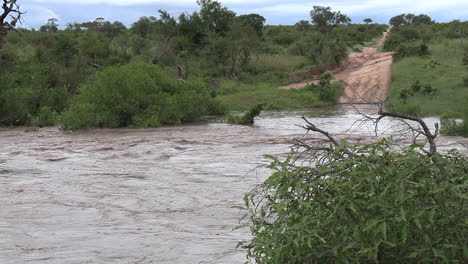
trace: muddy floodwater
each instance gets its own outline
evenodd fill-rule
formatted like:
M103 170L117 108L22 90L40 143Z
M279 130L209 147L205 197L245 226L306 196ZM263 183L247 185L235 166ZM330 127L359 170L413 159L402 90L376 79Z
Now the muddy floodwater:
M371 126L352 124L361 116L346 106L285 112L267 111L257 118L255 126L236 126L213 121L181 126L152 129L103 129L64 134L55 128L42 128L39 132L25 133L24 128L0 129L0 264L19 263L244 263L246 253L234 247L239 241L248 239L250 233L245 229L233 231L242 212L232 206L241 205L244 193L268 176L268 171L259 167L269 161L261 155L270 154L284 156L289 152L291 139L303 136L304 131L296 125L302 124L301 115L307 116L312 122L342 138L353 135L354 140L371 140ZM467 154L468 140L458 137L441 137L436 141L443 152L454 147ZM393 131L397 129L392 122L382 122L382 131ZM364 113L372 111L371 106L359 106ZM429 123L437 122L437 118L428 118Z

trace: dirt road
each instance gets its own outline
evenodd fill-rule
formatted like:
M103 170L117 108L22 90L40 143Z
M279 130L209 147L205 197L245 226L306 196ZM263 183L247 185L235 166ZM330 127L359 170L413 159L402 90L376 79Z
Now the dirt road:
M352 104L381 102L385 101L391 83L393 56L393 52L378 52L376 47L384 42L387 36L388 32L384 32L382 38L372 47L365 47L362 52L354 52L349 54L347 58L343 63L341 70L335 71L336 79L344 81L344 93L339 99L339 103L347 104L351 102ZM317 81L312 80L307 82L293 84L280 87L282 89L297 89L302 88Z

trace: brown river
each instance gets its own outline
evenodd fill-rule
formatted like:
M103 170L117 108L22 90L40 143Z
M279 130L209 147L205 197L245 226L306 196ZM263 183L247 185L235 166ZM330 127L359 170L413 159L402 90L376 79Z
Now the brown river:
M0 264L34 263L245 263L245 252L234 248L238 242L249 238L249 229L233 230L242 212L232 206L241 205L244 193L268 176L268 170L261 167L269 161L262 154L287 155L293 138L304 136L304 131L296 125L304 124L300 117L304 115L321 128L332 132L339 138L351 137L367 141L372 139L372 126L353 124L361 116L345 105L334 107L283 112L267 111L257 118L254 126L241 126L212 121L188 125L150 129L104 129L67 133L60 132L57 128L41 128L39 132L25 133L24 128L0 129ZM437 143L441 151L456 148L464 153L468 153L468 139L457 137L439 137ZM382 131L397 131L395 123L388 120L381 125ZM372 106L358 106L362 112L372 112ZM428 123L438 122L436 118L427 118Z

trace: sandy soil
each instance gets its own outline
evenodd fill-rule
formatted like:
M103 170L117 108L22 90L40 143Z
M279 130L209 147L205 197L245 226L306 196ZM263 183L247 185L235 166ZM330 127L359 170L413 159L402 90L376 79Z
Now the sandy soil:
M347 59L343 63L339 70L334 71L337 79L344 81L344 93L339 99L340 103L372 103L385 101L391 82L391 77L392 73L391 69L393 61L392 52L378 52L376 47L384 42L387 36L388 32L384 32L382 38L372 47L365 47L362 52L354 52L348 55ZM302 88L312 83L317 83L316 79L307 82L297 83L280 87L282 89L297 89Z

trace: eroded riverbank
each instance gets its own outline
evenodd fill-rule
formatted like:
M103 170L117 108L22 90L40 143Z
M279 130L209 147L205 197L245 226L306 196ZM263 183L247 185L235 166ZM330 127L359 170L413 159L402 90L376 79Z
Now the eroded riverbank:
M54 128L45 128L36 133L24 133L22 128L0 130L0 180L3 190L0 194L0 263L241 263L245 261L244 252L234 249L237 242L248 237L248 230L233 231L242 212L231 207L241 204L244 193L268 175L268 171L257 167L268 163L263 154L287 155L292 138L303 136L304 131L295 125L304 123L300 118L303 114L319 126L336 134L340 139L352 134L353 140L365 142L374 139L371 124L358 126L354 122L361 117L347 105L334 107L290 112L264 112L254 126L237 126L213 122L153 129L114 129L94 130L65 134ZM439 137L437 142L441 151L455 148L467 154L468 139L457 137ZM383 122L381 128L389 132L397 129L393 123ZM374 111L371 106L358 106L364 112ZM428 118L428 123L437 122L435 118Z

